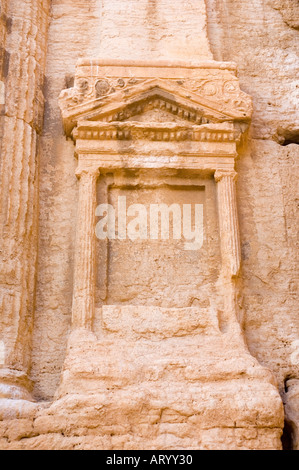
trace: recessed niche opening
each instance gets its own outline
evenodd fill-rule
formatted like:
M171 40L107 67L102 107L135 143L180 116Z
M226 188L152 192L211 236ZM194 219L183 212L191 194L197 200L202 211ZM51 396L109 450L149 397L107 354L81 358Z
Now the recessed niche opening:
M98 201L104 201L114 208L115 236L107 240L98 239L97 243L98 273L96 302L99 307L103 304L112 305L143 305L176 308L195 306L205 308L211 304L209 299L215 296L216 283L219 273L219 238L217 219L216 188L213 178L190 174L181 179L179 175L146 174L121 172L102 179L98 186ZM132 223L141 209L144 209L144 218L143 237L131 238ZM152 236L152 230L155 226L155 211L159 205L157 233ZM188 226L189 214L192 234L188 232ZM123 225L124 219L125 214L126 230ZM202 237L195 237L202 233Z
M279 136L279 142L282 146L286 146L292 144L299 144L299 130L295 130L297 131L285 131L280 133Z
M283 450L294 450L295 448L296 432L296 426L294 422L288 418L286 416L284 423L284 427L282 436L281 441L282 439L282 444ZM289 391L290 379L291 381L293 377L292 374L288 374L285 378L284 383L284 389L285 397L286 397Z
M283 450L294 450L294 444L295 426L293 422L285 419L283 432L281 440L282 440L282 444Z

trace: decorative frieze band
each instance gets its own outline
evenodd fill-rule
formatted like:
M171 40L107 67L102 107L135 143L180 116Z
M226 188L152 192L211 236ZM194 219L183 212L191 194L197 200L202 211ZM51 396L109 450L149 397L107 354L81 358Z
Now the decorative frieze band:
M213 103L217 106L224 102L233 114L238 114L240 119L248 119L252 111L251 99L240 90L237 77L220 72L216 75L211 71L199 69L197 78L190 78L160 79L156 80L156 85L173 90L180 90L180 94L190 99L190 94L200 96L209 104ZM60 98L62 106L67 110L71 110L84 103L101 102L105 105L108 100L115 100L119 102L134 93L134 89L141 92L155 85L153 78L137 77L97 77L81 76L75 78L75 87L63 91ZM150 102L142 103L138 103L138 106L153 106L173 112L183 118L196 122L201 119L201 113L193 112L196 110L181 105L176 102L170 102L159 97L151 96ZM134 103L125 111L131 115L136 114L136 107Z
M108 126L103 125L99 128L85 127L80 127L73 132L73 138L83 140L133 140L140 139L152 141L188 141L211 142L233 142L239 139L239 133L235 130L232 131L216 129L200 126L195 126L191 127L185 126L176 126L172 127L164 125L147 125L114 123Z

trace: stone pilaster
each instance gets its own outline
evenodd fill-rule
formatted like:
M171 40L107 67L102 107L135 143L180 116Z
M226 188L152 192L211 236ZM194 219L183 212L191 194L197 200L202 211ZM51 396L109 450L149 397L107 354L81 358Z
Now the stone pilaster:
M238 174L233 170L216 170L214 177L217 184L218 214L220 233L222 267L219 282L224 304L224 310L220 320L221 326L224 331L230 330L233 334L237 331L239 336L242 320L240 317L240 309L238 303L239 292L238 277L240 272L241 258L240 236L238 218L236 192L235 182Z
M38 192L38 136L42 129L44 101L43 90L46 56L46 42L48 23L49 1L37 0L10 0L7 4L6 16L13 19L6 33L6 54L9 59L6 72L5 101L2 118L2 131L0 167L0 310L0 397L31 399L28 391L30 384L28 377L31 361L31 339L33 327L37 250Z
M234 170L230 171L226 170L217 170L215 173L215 180L217 183L217 191L220 229L221 244L222 266L225 275L233 277L237 276L240 270L241 258L240 237L239 230L236 195L235 182L237 174Z
M72 322L73 328L82 328L91 329L94 316L95 294L95 271L96 267L95 252L95 244L96 240L95 229L96 193L96 184L99 173L98 169L91 168L77 171L77 175L79 179L79 198L77 228L77 236L75 254L74 287L73 299Z

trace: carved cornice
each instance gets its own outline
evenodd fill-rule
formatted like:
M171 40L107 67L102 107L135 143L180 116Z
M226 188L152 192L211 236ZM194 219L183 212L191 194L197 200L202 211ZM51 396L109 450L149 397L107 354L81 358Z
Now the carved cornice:
M127 122L123 123L119 122L111 123L92 123L87 122L83 123L79 123L77 128L73 132L73 136L75 140L134 140L163 141L187 141L210 142L236 142L240 136L240 132L235 130L232 126L226 125L222 126L218 124L195 126L189 125L178 125L174 123L145 123Z
M222 101L223 104L223 112L228 111L228 114L240 112L241 117L250 117L251 105L251 100L247 95L240 91L238 80L234 77L228 80L223 79L223 77L212 76L198 79L170 79L166 80L160 79L155 80L157 85L162 89L175 88L182 90L190 91L204 99L210 100L215 105ZM63 91L60 98L63 105L67 108L73 108L84 102L89 102L98 99L103 100L108 97L112 98L117 93L122 92L126 95L128 92L133 90L138 85L143 85L143 91L155 85L152 79L142 79L134 77L128 78L111 78L107 77L99 78L86 78L77 78L74 88Z
M60 103L66 131L69 135L80 120L85 120L107 122L123 122L154 109L170 114L164 117L165 122L174 120L171 116L196 125L227 122L247 122L251 119L252 109L251 98L240 90L238 79L233 71L229 67L225 69L223 64L212 63L208 66L186 67L180 68L173 65L166 66L162 65L156 66L151 70L145 65L100 66L92 63L88 66L88 61L82 61L78 64L74 87L62 92L60 98Z
M237 66L235 62L220 62L212 60L203 61L197 62L199 61L169 60L134 60L112 59L91 59L83 58L77 60L77 68L83 69L85 67L95 70L98 75L96 68L111 67L116 67L144 69L157 69L161 68L166 69L188 69L207 69L228 70L234 72L237 70Z

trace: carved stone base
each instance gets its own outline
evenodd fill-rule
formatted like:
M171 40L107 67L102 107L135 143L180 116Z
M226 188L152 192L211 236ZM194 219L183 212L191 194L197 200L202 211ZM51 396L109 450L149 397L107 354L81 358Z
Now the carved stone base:
M0 444L2 449L67 449L130 450L149 449L157 450L186 449L280 449L283 424L283 406L272 374L261 366L248 352L238 332L222 334L219 328L217 315L208 309L201 309L193 307L181 309L114 305L102 307L102 331L100 339L86 329L75 329L70 336L61 382L55 401L51 404L35 404L18 400L0 400Z
M32 383L28 377L25 373L20 371L9 369L0 369L0 399L7 399L20 400L33 401L31 394L32 387Z
M176 309L130 306L105 306L102 311L102 336L99 340L94 334L83 329L75 330L70 336L62 380L56 402L48 409L49 416L55 413L55 426L61 429L79 428L86 438L87 447L90 433L97 436L97 445L99 449L278 449L281 445L280 438L283 426L283 410L281 400L271 373L259 365L242 344L241 339L220 333L217 316L207 309L188 308Z

